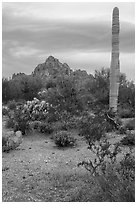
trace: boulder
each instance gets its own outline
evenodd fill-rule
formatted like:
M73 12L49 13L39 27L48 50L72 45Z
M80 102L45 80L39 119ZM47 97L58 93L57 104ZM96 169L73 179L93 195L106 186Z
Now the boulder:
M3 151L8 151L12 149L16 149L22 142L23 140L21 131L18 131L14 133L12 130L11 132L7 132L9 133L5 135L2 137L2 151L5 152Z

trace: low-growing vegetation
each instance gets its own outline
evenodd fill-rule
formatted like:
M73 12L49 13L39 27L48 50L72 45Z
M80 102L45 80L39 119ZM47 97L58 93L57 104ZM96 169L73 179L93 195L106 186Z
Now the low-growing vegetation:
M6 128L14 128L15 124L14 118L10 117L9 117L6 123Z
M107 201L112 202L135 202L135 160L134 156L130 153L127 153L122 160L118 164L116 158L120 150L120 144L113 145L113 148L112 146L109 142L105 140L103 143L103 141L97 142L90 142L89 145L89 149L95 154L95 158L91 160L87 161L83 161L78 164L78 166L84 166L95 178L102 190L102 192L107 200Z
M131 146L135 146L135 133L133 133L129 132L121 141L121 144L124 145Z
M122 118L131 118L135 117L135 114L134 109L133 109L129 107L129 108L120 109L119 112L119 117Z
M74 146L76 143L76 139L70 135L71 134L66 131L60 131L56 133L55 134L53 137L54 140L56 145L60 147L65 147Z
M23 180L18 180L20 188L24 188L26 182L29 187L30 195L34 194L41 193L43 188L44 192L39 197L41 202L52 201L58 201L97 202L134 202L135 198L135 160L133 152L135 144L135 108L134 83L127 80L125 75L121 73L120 82L120 88L118 102L118 113L117 117L113 117L108 109L109 95L109 69L104 69L95 72L94 76L81 71L71 71L69 75L62 74L47 77L41 79L37 76L27 76L25 75L13 76L11 80L3 79L3 103L2 114L6 124L4 128L12 130L15 136L17 131L21 131L24 139L23 147L16 146L20 156L19 160L23 166L21 171L32 168L33 174L37 173L40 177L27 178L26 174L22 176L20 169L20 163L17 167L17 173ZM115 135L119 142L112 144L110 139ZM7 141L6 136L2 138L2 146L6 147ZM7 178L4 177L6 189L12 182L5 182ZM130 152L123 154L123 148L127 148ZM46 185L52 185L56 190L49 189ZM36 137L39 145L35 144L33 152L33 146L35 142ZM67 170L72 171L69 175L65 175ZM3 172L8 171L9 167L5 167ZM13 157L18 157L15 150ZM4 165L8 157L7 154L4 161ZM49 175L51 180L46 183ZM131 118L127 123L122 122ZM27 157L31 160L26 162ZM58 166L58 173L55 171ZM55 199L54 194L59 198ZM24 197L21 201L26 201ZM16 201L15 196L14 199L11 201ZM31 141L28 146L29 139ZM51 194L50 198L47 196ZM63 169L65 170L62 175Z
M14 101L9 101L7 105L7 107L11 110L15 110L16 108L16 102Z
M105 121L99 116L95 116L91 117L93 116L85 117L85 116L81 119L80 124L80 134L85 136L87 140L100 140L102 136L103 137L105 133L104 127L105 129L103 122Z
M135 130L135 119L133 119L129 120L129 121L125 126L126 129L131 130Z
M4 116L8 116L9 112L9 110L6 106L4 107L3 105L2 110L2 115Z
M52 128L51 124L46 122L45 124L45 122L41 122L38 128L40 129L38 130L42 133L46 133L51 134L53 132L53 128Z

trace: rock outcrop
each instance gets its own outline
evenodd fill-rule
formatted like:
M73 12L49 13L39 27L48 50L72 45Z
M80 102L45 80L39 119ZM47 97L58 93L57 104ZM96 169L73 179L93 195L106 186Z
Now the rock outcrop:
M35 68L33 73L31 74L34 76L38 75L39 76L41 77L46 76L52 76L50 75L55 76L61 74L61 75L65 74L63 75L70 75L71 71L70 67L65 63L63 64L57 59L52 56L49 56L45 62L45 63L40 64Z
M20 78L26 75L25 73L20 73L22 72L15 74L15 72L12 76L12 79L19 78L20 76Z
M14 149L15 149L21 144L23 140L21 131L18 131L14 133L14 131L8 131L7 133L6 131L6 135L4 134L2 137L2 151L5 152L3 151L8 151Z

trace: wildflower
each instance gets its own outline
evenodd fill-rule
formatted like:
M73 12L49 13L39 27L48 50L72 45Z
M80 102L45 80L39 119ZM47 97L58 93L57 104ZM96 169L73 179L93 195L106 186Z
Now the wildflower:
M32 101L27 101L28 106L31 102Z
M36 98L34 98L34 101L38 102L39 100Z
M45 103L45 101L41 101L41 105L44 105Z
M28 107L25 103L24 108L25 109L29 108Z

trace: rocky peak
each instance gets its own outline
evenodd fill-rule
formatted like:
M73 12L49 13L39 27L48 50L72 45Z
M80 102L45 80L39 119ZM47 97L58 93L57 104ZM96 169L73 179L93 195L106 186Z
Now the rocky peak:
M54 56L50 56L46 59L45 63L39 64L34 70L33 75L38 75L42 77L43 76L55 75L62 74L70 75L71 70L69 66L66 63L62 64L61 61L60 63L58 59L53 57Z
M15 74L15 72L12 76L12 80L13 79L20 77L25 76L25 73L20 73L22 72Z
M53 57L54 56L50 56L46 59L45 64L47 68L52 68L50 69L54 68L52 69L56 68L55 69L62 67L62 63L60 63L58 59Z
M54 61L58 62L59 60L58 59L53 57L54 56L50 56L46 59L45 63L48 62L56 62Z

